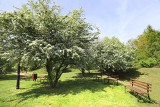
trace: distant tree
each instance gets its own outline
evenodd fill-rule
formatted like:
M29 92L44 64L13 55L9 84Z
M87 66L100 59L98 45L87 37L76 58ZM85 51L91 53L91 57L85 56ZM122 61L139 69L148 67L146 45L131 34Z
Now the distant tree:
M96 44L93 43L91 44L87 46L86 45L84 51L80 57L80 59L76 61L76 64L78 68L79 68L82 73L82 76L85 76L85 71L87 70L90 74L90 70L97 68L96 67L96 62L95 58L96 54L94 50L94 45Z
M155 59L157 61L157 65L159 61L160 63L160 31L156 30L155 30L150 26L148 26L144 33L145 37L146 36L148 43L148 56L151 58Z
M0 77L4 76L6 73L13 71L13 68L11 67L13 67L12 63L11 63L5 59L0 58Z
M120 71L122 72L126 71L127 68L132 66L132 65L134 58L134 49L131 48L131 47L124 44L120 42L117 38L113 37L112 39L107 38L103 38L105 39L97 45L97 65L99 65L100 70L105 71L109 71L107 70L114 72Z
M160 49L159 51L160 47L160 31L155 30L150 26L149 26L145 29L144 33L139 36L138 37L138 38L131 41L132 45L136 50L135 52L136 52L135 64L136 66L145 67L152 67L156 65L158 65L158 63L160 60Z
M4 12L0 13L0 27L1 33L0 31L1 39L0 37L1 45L1 57L2 57L9 61L18 63L17 72L17 80L16 89L19 89L20 87L20 66L22 59L23 56L31 39L32 32L34 32L33 25L33 23L31 17L28 16L32 14L28 11L27 11L25 6L23 6L22 10L18 10L17 12Z

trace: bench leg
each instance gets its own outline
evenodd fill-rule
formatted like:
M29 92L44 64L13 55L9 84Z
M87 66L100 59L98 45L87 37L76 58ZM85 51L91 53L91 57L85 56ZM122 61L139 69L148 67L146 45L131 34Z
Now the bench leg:
M136 93L137 99L138 103L140 99L140 98L138 94L139 93L133 92Z
M125 88L125 94L126 92L126 86L124 86Z
M137 99L138 103L140 100L139 96L136 97L138 97Z
M105 79L103 79L104 84L105 83Z
M139 94L137 92L137 97L138 103L141 99L141 98Z
M112 83L115 87L115 81L112 80Z
M148 98L150 101L150 97L148 93Z

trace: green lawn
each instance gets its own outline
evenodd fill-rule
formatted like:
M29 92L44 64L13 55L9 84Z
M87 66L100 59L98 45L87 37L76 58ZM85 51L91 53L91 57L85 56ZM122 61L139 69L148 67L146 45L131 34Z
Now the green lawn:
M152 84L151 98L155 100L160 100L160 68L152 68L150 69L144 68L140 69L139 70L141 74L139 77L136 77L140 80L145 81Z
M114 86L110 84L105 84L101 82L97 82L92 80L93 79L85 78L79 78L79 71L74 69L72 69L73 72L64 73L61 78L57 88L55 89L51 89L46 83L34 82L31 80L21 80L21 87L20 91L15 89L16 81L16 75L12 73L12 74L7 75L5 78L0 80L0 107L54 107L158 107L158 105L141 101L137 103L137 98L131 94L130 93L126 93L125 94L123 85ZM146 69L140 69L140 70L143 74L144 70L146 75L140 75L140 79L145 80L147 81L149 77L147 76L150 76L150 81L153 75L150 75L150 70ZM152 98L152 95L154 99L158 99L158 94L159 91L153 91L153 92L151 96ZM157 82L159 78L152 80L153 84L157 83ZM33 71L39 73L44 74L43 71L38 70L40 71ZM153 85L153 90L155 89L158 90L158 83L157 87ZM155 71L158 74L154 76L160 77L159 72Z

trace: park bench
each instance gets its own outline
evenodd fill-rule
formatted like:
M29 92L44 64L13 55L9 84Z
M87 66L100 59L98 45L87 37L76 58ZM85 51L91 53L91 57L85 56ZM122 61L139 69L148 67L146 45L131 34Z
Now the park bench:
M101 79L102 75L101 73L93 73L95 74L91 77L95 80L99 80L98 81Z
M101 79L101 82L103 78L107 76L106 74L102 73L97 73L95 76L96 80L100 81Z
M41 75L38 77L40 82L42 82L47 81L47 77L45 75Z
M26 80L31 78L31 75L26 73L22 75L21 74L21 79L22 79Z
M97 81L100 81L102 78L102 74L96 74L95 77Z
M118 85L119 76L117 75L109 75L109 76L103 79L105 83L106 79L109 84L110 81L114 81L113 82L115 86L115 83Z
M128 88L132 91L136 93L137 93L138 97L138 102L140 98L139 94L140 95L148 95L148 99L150 100L149 92L151 91L151 84L149 84L149 83L134 79L131 79L130 85L124 85L125 87L125 91L126 93L126 88Z

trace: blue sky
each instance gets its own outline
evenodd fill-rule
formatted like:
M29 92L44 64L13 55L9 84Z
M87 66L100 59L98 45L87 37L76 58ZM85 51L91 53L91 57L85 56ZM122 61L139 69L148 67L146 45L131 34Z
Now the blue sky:
M63 9L61 12L65 14L74 9L78 9L82 7L84 11L84 16L86 19L86 21L92 23L92 24L97 26L100 30L100 39L104 38L106 36L111 37L115 36L119 38L122 42L126 42L130 39L134 39L135 38L139 35L143 33L144 29L149 25L151 25L154 29L159 30L160 30L160 0L54 0L56 4L60 5ZM28 1L26 0L0 0L0 11L12 11L14 10L13 6L18 7L22 7L20 6Z

